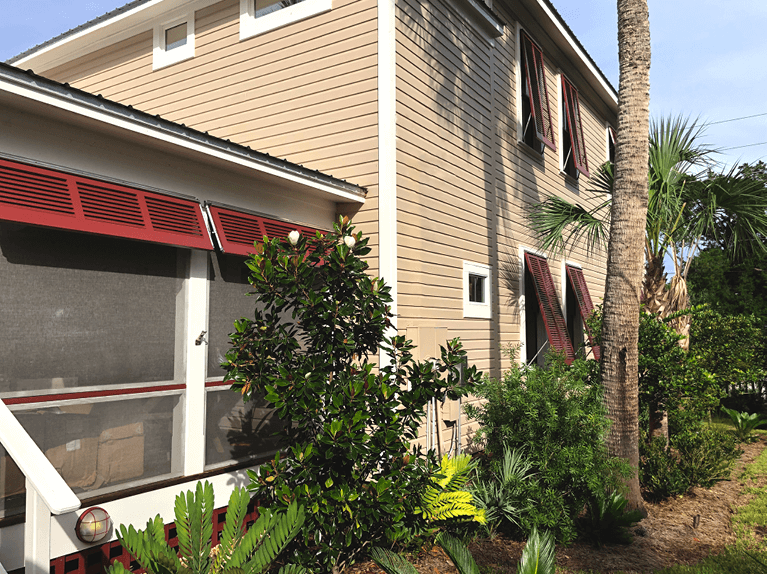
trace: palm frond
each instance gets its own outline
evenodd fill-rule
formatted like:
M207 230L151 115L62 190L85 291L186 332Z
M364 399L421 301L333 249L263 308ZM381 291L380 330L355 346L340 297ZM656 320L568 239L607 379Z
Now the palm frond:
M444 532L442 532L437 535L436 541L448 555L453 562L460 574L480 574L479 568L466 545L459 540L451 536Z
M590 209L581 205L569 202L557 196L550 196L542 202L532 206L528 214L530 226L536 237L540 248L553 254L560 255L564 253L567 245L572 245L584 237L588 253L606 248L608 238L609 200L604 201L594 208Z

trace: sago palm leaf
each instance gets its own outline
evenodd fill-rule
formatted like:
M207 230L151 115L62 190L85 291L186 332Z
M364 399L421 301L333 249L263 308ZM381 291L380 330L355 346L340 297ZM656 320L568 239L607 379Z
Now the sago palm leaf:
M412 564L402 557L390 550L378 547L371 548L370 555L374 562L388 574L419 574Z
M541 536L535 528L533 530L528 539L521 558L517 574L555 574L555 547L553 535L549 532L544 532Z
M212 528L212 516L214 501L213 486L207 481L203 483L198 481L194 494L191 490L180 494L176 498L175 510L176 526L180 553L186 560L188 569L195 573L199 573L207 571L210 559Z
M121 525L117 536L121 544L134 556L141 567L151 574L175 574L181 565L177 555L165 542L164 529L164 522L158 514L154 519L148 520L146 530L137 530L132 526Z
M479 574L480 570L466 545L459 540L443 532L441 532L436 539L437 542L448 555L453 562L460 574Z

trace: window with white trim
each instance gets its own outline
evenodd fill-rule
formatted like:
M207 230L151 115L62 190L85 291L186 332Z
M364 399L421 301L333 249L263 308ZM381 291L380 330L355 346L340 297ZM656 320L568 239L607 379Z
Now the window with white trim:
M153 69L156 70L194 57L195 49L194 10L187 13L154 28L153 53Z
M240 0L240 40L244 40L258 35L314 16L332 10L332 0Z
M518 90L521 103L520 110L520 128L519 139L537 152L542 154L544 145L556 151L552 119L547 88L545 64L542 50L524 31L520 30L519 35L520 57L520 83Z
M615 161L616 139L616 134L614 129L610 125L607 128L607 159L610 163L614 165Z
M492 314L491 305L491 266L464 261L463 264L463 316L469 318L491 318Z

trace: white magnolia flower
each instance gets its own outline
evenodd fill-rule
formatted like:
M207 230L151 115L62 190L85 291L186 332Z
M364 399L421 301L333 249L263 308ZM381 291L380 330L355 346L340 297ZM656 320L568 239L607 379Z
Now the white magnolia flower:
M352 236L350 235L344 237L344 242L346 246L350 249L353 249L356 243L356 239Z
M299 239L300 235L298 230L292 230L288 235L288 239L291 244L292 245L296 245Z

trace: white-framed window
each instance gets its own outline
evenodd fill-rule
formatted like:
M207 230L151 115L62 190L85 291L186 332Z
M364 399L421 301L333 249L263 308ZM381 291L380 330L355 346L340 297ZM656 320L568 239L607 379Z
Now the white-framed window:
M332 6L332 0L240 0L240 40L244 40L258 35L331 10Z
M191 10L154 27L153 52L153 69L156 70L194 57L195 51L194 18L194 11Z
M579 97L577 90L564 74L560 74L560 80L558 88L560 107L560 161L561 171L567 175L577 180L580 174L589 177L588 164Z
M492 314L491 305L492 290L491 289L491 266L465 261L463 263L463 316L469 318L479 318L490 319Z
M608 125L606 131L606 145L607 155L606 160L613 164L615 163L616 137L616 132L612 126Z

